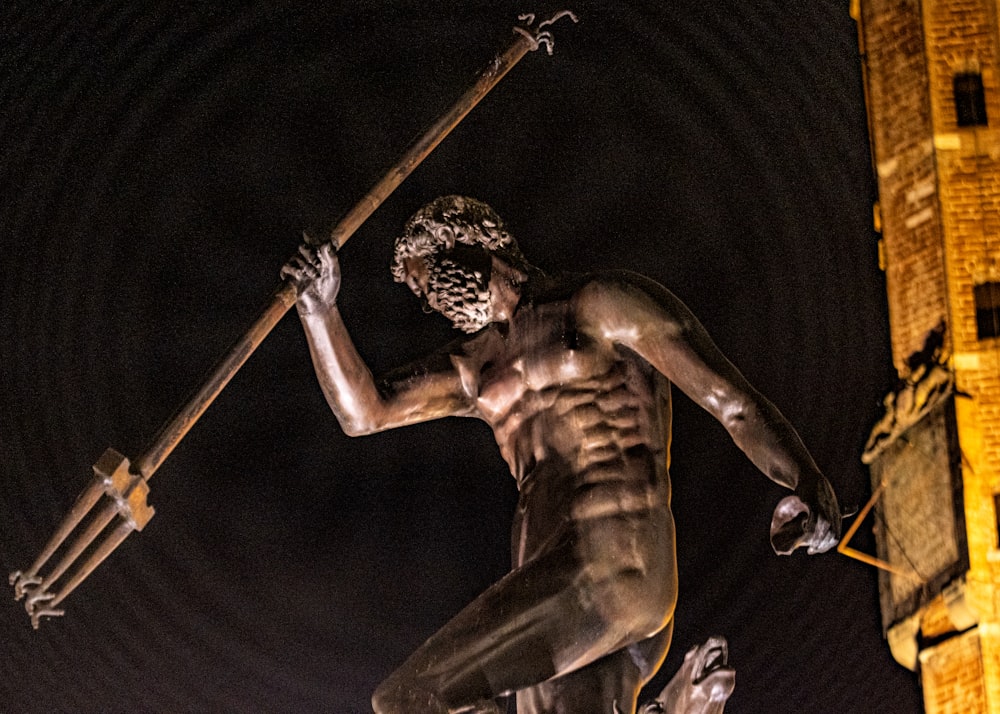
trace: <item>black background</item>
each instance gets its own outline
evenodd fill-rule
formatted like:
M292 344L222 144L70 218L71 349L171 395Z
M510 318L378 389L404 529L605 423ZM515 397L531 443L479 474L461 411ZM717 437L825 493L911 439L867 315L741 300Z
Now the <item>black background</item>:
M327 230L507 43L518 12L556 9L502 2L340 3L12 2L0 8L0 376L0 564L5 572L28 566L86 483L90 466L108 445L136 459L165 420L261 308L304 228ZM439 194L460 193L485 199L505 217L529 258L547 270L633 269L666 284L698 314L723 350L793 422L847 505L864 503L870 489L858 454L891 383L884 290L870 218L874 198L856 34L845 0L745 0L606 3L575 3L580 23L559 22L555 56L528 55L344 247L342 307L360 349L376 372L419 355L451 336L441 318L429 316L387 273L392 238L415 208ZM484 424L454 419L359 439L346 439L321 398L297 319L284 320L152 480L153 522L127 542L66 601L67 615L33 632L19 603L0 607L0 710L16 712L310 711L365 713L373 687L452 614L505 571L515 489ZM667 676L689 647L716 633L728 637L738 681L729 712L914 712L920 709L916 677L894 663L880 631L875 570L838 555L775 557L766 539L771 510L784 492L756 472L719 425L680 395L673 444L681 594ZM855 544L873 550L867 526Z

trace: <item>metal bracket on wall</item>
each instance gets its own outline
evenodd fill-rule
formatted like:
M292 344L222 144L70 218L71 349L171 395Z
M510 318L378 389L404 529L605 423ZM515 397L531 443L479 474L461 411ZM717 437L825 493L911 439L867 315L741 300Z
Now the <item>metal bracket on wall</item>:
M862 523L884 492L888 485L884 478L873 493L837 547L837 552L848 557L889 572L921 583L926 582L914 569L904 570L885 561L853 548L848 545L859 529Z

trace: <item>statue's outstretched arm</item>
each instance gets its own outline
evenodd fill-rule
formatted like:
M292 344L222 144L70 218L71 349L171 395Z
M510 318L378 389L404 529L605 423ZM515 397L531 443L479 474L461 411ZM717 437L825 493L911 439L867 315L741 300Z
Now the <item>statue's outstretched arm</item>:
M305 331L312 359L322 391L345 432L350 435L361 435L446 416L471 414L471 408L462 390L460 378L446 356L434 356L403 371L396 371L391 380L379 386L356 349L336 305L340 284L339 263L333 246L326 243L319 246L302 245L299 254L284 266L281 274L296 285L298 294L296 306Z
M771 539L776 551L787 553L802 545L812 552L822 552L836 545L840 532L840 515L834 491L813 460L794 429L774 405L753 388L745 378L717 348L701 324L678 298L655 282L632 273L617 273L595 279L581 289L576 299L578 318L587 332L633 350L722 423L737 444L766 476L796 493L779 503L772 525Z

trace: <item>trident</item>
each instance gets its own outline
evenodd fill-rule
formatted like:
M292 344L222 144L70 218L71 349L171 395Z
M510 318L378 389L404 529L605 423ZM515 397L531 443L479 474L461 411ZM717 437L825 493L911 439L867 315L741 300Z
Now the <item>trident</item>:
M79 497L33 564L27 571L15 571L8 576L16 600L25 599L25 608L36 630L42 618L64 615L58 605L135 530L142 530L155 512L148 504L148 481L273 328L296 301L296 288L285 280L277 288L262 313L216 365L196 392L165 425L148 449L135 463L109 447L93 466L94 479ZM577 23L577 17L570 11L562 11L536 24L534 15L523 15L518 18L525 25L512 28L517 36L508 49L495 57L474 83L406 152L403 156L331 230L330 241L337 247L342 246L379 206L524 55L543 46L551 56L555 40L547 28L564 16ZM46 574L41 571L58 551L61 556Z

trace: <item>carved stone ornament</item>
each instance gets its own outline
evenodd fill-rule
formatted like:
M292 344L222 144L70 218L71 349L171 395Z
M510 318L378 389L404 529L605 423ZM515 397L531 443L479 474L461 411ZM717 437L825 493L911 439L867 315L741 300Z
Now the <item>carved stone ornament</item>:
M864 464L872 464L882 450L949 396L954 391L954 375L943 363L942 350L944 327L942 323L929 333L923 349L910 356L907 361L910 368L909 374L898 384L896 389L883 398L884 413L873 428L861 458Z

